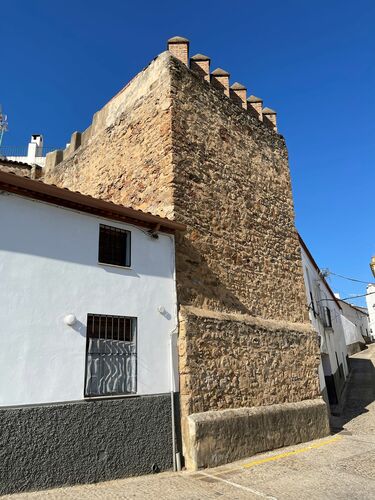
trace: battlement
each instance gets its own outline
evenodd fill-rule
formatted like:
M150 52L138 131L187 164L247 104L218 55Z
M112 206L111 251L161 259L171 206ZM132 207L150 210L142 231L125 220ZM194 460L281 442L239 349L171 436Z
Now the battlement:
M210 73L211 58L202 54L196 54L189 59L189 48L190 44L189 40L183 37L177 36L168 40L167 47L168 52L201 78L212 87L221 92L240 107L259 119L266 126L277 133L277 113L269 108L263 108L263 100L254 96L247 97L247 88L240 83L236 82L230 86L230 73L221 68L217 68ZM98 129L103 123L103 116L106 116L108 108L112 101L118 99L125 90L134 80L124 87L121 91L93 116L92 124L82 132L74 131L65 149L56 150L47 154L46 161L46 170L50 169L61 163L72 156L81 146L86 146L91 140L96 133ZM135 79L144 72L148 68L145 68Z
M237 82L230 86L230 74L226 71L220 68L216 69L210 74L210 57L201 54L197 54L190 58L190 65L189 62L189 47L190 43L188 39L181 37L173 37L168 40L167 47L171 54L182 62L205 80L210 83L216 88L223 91L223 93L243 108L253 113L255 107L247 101L246 96L247 88L243 85ZM276 112L272 110L272 118L270 118L269 108L265 108L266 113L263 112L263 109L258 107L256 114L260 121L264 121L265 125L277 132ZM266 120L263 120L263 114L267 115ZM263 104L262 100L259 101Z

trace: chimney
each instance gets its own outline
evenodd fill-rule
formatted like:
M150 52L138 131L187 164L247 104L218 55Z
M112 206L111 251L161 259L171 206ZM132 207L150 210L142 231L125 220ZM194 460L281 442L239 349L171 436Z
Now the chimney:
M265 108L262 110L263 120L263 121L275 131L277 131L277 122L276 118L277 112L269 108Z
M263 119L262 114L263 104L263 100L260 98L253 95L251 95L247 100L248 105L247 109L251 112L256 116L262 121Z
M172 55L181 61L188 67L189 51L189 40L182 37L176 36L168 40L167 50L171 52Z
M222 91L226 95L229 97L230 93L229 86L229 80L230 74L224 70L220 68L215 69L211 74L211 82L214 87Z
M209 57L202 54L197 54L191 58L190 61L190 68L199 75L205 80L209 82L210 80L210 59Z
M39 134L33 134L31 137L30 143L28 145L28 151L27 153L28 161L33 162L34 162L36 157L40 157L42 156L43 148L43 136Z
M230 96L237 104L245 109L247 109L246 93L247 90L245 86L237 82L235 82L230 88Z

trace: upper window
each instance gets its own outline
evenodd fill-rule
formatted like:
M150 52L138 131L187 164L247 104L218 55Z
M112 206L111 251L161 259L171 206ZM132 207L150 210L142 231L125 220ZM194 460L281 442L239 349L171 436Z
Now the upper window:
M98 259L100 263L115 265L125 267L130 267L130 246L131 232L115 227L100 224L99 241L99 255Z
M325 312L324 321L325 326L332 328L332 321L331 312L329 308L330 307L324 307L324 314Z

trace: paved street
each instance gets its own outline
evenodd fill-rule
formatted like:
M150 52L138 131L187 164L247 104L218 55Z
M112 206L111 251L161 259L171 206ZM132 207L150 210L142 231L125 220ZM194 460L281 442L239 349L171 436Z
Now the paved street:
M292 499L375 499L375 344L351 358L352 374L348 389L346 409L341 417L335 417L332 422L334 432L332 436L320 440L259 455L226 466L195 473L165 473L157 475L115 481L94 485L72 487L5 497L13 500L18 499L42 500L47 499L100 499L104 498L125 499L212 499L216 498L231 499L252 499L261 498Z

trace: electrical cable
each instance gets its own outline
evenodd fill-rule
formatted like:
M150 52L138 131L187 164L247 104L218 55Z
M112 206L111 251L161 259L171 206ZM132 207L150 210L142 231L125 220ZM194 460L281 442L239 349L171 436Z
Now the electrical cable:
M353 278L341 275L333 272L328 269L323 269L322 268L321 273L324 277L331 275L335 276L355 282L367 284L375 284L375 283L367 281L360 280Z
M375 292L370 292L368 293L359 295L355 295L343 298L330 299L326 299L326 298L319 300L318 302L328 301L332 301L341 300L341 301L350 300L363 297L370 295L375 294Z

